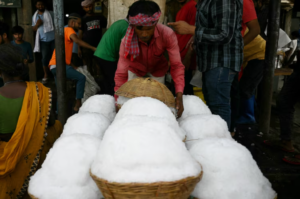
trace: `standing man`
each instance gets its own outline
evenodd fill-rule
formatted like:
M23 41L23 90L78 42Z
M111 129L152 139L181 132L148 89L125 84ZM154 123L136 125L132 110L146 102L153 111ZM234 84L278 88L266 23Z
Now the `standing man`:
M54 26L53 21L54 23L54 16L52 11L48 11L45 7L45 4L43 0L37 0L36 2L36 6L37 10L33 16L32 21L32 23L33 31L36 32L36 36L35 43L34 52L41 52L42 56L42 62L44 70L44 77L42 80L43 83L46 83L48 79L48 65L52 55L55 47L55 43L54 38L55 40Z
M79 39L75 31L78 31L81 27L81 18L78 14L74 13L69 15L68 25L69 26L64 28L65 48L65 53L66 71L66 75L68 79L77 80L76 91L76 102L73 110L74 112L78 112L82 104L81 103L81 99L83 98L86 79L85 76L76 70L77 68L74 63L71 62L72 58L73 42L77 43L81 47L90 49L91 50L95 52L96 48ZM54 50L52 58L49 64L50 69L56 80L56 57L55 50Z
M193 90L193 86L190 83L193 76L193 71L196 70L196 56L194 52L189 48L186 48L186 46L189 41L192 37L194 35L190 34L185 35L177 34L176 34L178 41L178 43L180 50L181 59L185 67L185 85L184 94L188 95L192 95L194 94ZM197 4L195 0L176 0L181 4L181 8L176 17L176 21L184 21L188 23L189 25L193 25L194 27L196 20L196 11L197 13L196 6Z
M114 95L114 90L115 84L114 79L117 68L119 57L119 53L121 41L124 37L126 33L128 26L128 20L126 19L121 19L112 24L110 27L103 36L100 42L94 55L96 59L98 66L100 66L101 70L103 74L103 84L99 86L101 87L102 94Z
M241 32L242 28L243 0L202 0L198 2L197 7L196 26L192 26L183 21L172 23L170 23L178 34L191 34L195 35L195 42L197 57L197 64L199 69L203 74L203 91L206 102L213 114L219 115L227 122L228 128L230 128L231 120L230 92L232 83L235 76L240 70L243 62L243 40Z
M32 47L30 43L23 40L24 29L20 26L16 26L12 28L12 32L14 39L11 43L13 45L19 47L22 51L22 53L24 61L25 64L32 63L34 60L33 52Z
M101 15L96 15L94 12L94 0L86 0L81 3L81 4L83 8L86 13L82 20L82 28L79 32L79 38L80 38L84 41L90 45L94 47L97 47L102 37L102 29L107 27L107 19ZM82 53L83 59L90 73L94 76L100 76L100 69L96 62L94 58L94 53L92 50L88 49L82 49ZM81 54L81 50L79 50L79 57Z
M9 25L6 23L2 21L0 21L0 45L5 44L9 44L10 42L8 38L9 30ZM0 75L0 87L2 87L4 85L3 80Z
M170 64L170 71L175 84L176 94L176 108L178 111L178 116L180 117L183 111L183 103L182 98L184 87L184 66L181 61L176 34L169 28L161 24L157 24L161 14L160 8L155 2L149 1L136 1L129 9L129 26L126 34L121 44L120 51L120 57L115 77L115 92L125 83L129 80L139 77L149 76L161 83L165 83L165 76L169 69L168 62L164 56L164 52L167 51L169 56Z

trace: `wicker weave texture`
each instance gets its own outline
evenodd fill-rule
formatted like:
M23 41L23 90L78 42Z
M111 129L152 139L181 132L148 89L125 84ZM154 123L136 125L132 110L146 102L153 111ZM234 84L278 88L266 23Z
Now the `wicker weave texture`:
M197 177L191 177L177 181L171 182L145 183L111 183L105 180L101 179L96 176L92 174L91 175L98 187L101 191L105 199L188 199L188 198L194 189L196 185L202 178L203 172L201 172Z
M117 90L116 95L125 97L129 98L142 97L151 97L159 100L166 104L167 106L175 108L175 100L174 96L168 88L163 84L153 79L149 78L143 78L142 77L131 80L124 84Z
M34 196L29 193L28 193L31 198L32 199L38 199L38 198Z

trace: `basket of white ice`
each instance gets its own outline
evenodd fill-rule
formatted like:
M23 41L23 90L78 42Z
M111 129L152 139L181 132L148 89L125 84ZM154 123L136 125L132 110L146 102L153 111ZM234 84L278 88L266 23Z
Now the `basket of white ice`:
M90 173L103 195L107 199L124 199L128 198L143 199L187 199L195 187L202 177L202 169L200 165L191 155L187 150L181 138L176 131L175 125L176 121L170 110L163 103L157 100L143 97L145 98L135 98L126 102L110 127L109 127L104 136L95 159L91 167Z
M174 96L168 88L163 84L153 79L149 78L144 78L140 77L129 81L124 84L117 90L116 95L121 96L126 98L145 97L149 97L160 100L168 106L172 108L175 108L175 100ZM119 109L121 106L121 104L119 104Z

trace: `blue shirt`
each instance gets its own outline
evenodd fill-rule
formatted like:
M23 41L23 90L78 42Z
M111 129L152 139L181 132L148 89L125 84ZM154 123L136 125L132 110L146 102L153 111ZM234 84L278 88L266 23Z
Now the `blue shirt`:
M23 58L28 60L28 63L32 63L34 60L33 51L32 47L30 43L25 41L21 44L18 44L14 42L16 41L12 41L11 44L15 46L20 47L20 48L22 51Z
M78 54L78 44L74 42L73 43L73 48L72 53L74 53ZM78 32L78 31L74 31L77 33L77 37L79 33ZM68 25L65 25L65 27L68 27Z
M47 42L53 41L55 38L55 34L54 30L46 33L44 33L44 28L43 24L38 28L40 39L40 41ZM37 21L38 21L39 18L44 21L43 14L41 15L39 14L38 13L35 21L36 22L31 25L34 26L35 26ZM52 11L49 11L51 15L52 19L53 22L54 20L54 16ZM34 17L33 20L34 22Z

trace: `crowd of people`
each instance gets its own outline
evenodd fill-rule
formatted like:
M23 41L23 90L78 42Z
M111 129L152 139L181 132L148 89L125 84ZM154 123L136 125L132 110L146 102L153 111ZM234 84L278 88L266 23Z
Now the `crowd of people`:
M79 110L84 93L86 79L84 75L77 71L78 67L86 68L96 79L100 74L103 78L101 88L103 94L113 95L125 82L138 77L151 77L164 85L167 73L171 74L175 89L176 103L179 118L184 110L182 94L193 95L193 87L190 83L196 69L202 73L203 89L205 100L212 113L221 116L226 122L229 130L234 137L236 124L251 124L256 123L254 110L256 90L263 77L265 62L266 36L264 31L267 25L266 17L268 1L260 0L238 0L176 0L181 4L181 8L176 17L176 21L168 23L168 26L158 23L161 13L159 6L155 2L142 0L134 2L130 7L126 18L114 22L102 36L103 29L107 27L107 18L94 13L94 0L83 0L81 6L86 13L83 17L75 13L70 14L64 30L66 75L68 79L76 80L76 102L74 108L75 113ZM24 29L19 26L12 27L13 41L9 40L9 27L5 22L0 22L0 74L4 84L0 89L0 183L5 182L5 187L0 192L0 198L25 194L20 191L13 192L12 190L25 190L28 185L28 173L34 172L37 167L37 163L42 162L44 150L48 150L61 130L61 125L55 120L54 113L51 109L51 91L40 83L25 82L28 78L28 64L34 61L33 51L41 53L44 71L43 84L49 81L49 70L53 75L56 82L56 58L54 36L54 23L53 12L47 10L43 0L36 0L36 6L37 10L32 18L32 27L36 34L34 50L30 43L23 40ZM271 140L265 141L268 146L278 146L283 150L290 152L295 152L292 142L291 129L295 104L299 101L300 93L297 87L293 86L300 80L299 75L300 56L297 49L284 66L294 68L293 74L286 80L283 88L278 98L278 107L280 112L281 140L277 143ZM290 164L300 164L300 154L284 158ZM28 162L33 163L34 167L26 166L27 170L19 171ZM299 33L293 32L293 37L299 40ZM17 179L26 179L21 183ZM44 138L49 142L45 144ZM298 56L297 62L293 61ZM23 159L24 153L27 158Z

